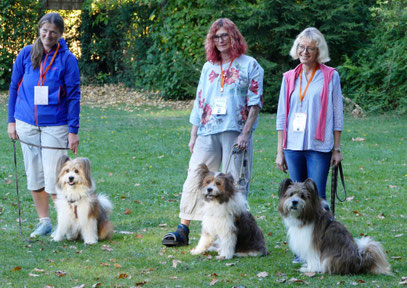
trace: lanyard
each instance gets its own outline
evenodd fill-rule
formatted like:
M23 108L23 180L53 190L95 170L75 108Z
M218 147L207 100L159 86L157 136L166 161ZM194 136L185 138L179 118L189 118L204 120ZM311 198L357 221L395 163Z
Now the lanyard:
M318 64L317 64L314 69L310 78L307 84L303 94L302 95L302 90L301 86L302 82L302 73L303 69L301 65L300 76L300 85L299 89L300 101L302 102L305 95L307 91L309 85L312 81L315 74L318 68Z
M225 77L223 73L222 62L222 60L220 64L221 74L221 91L222 93L224 89ZM233 62L235 58L234 57L231 61L229 66L226 72L226 76L228 76L229 72L230 69Z
M43 86L44 84L46 75L52 64L53 63L56 56L60 47L60 46L59 42L58 45L54 54L49 64L44 73L43 72L43 62L41 62L40 69L40 77L38 82L38 86ZM44 66L47 60L48 56L51 53L47 53L47 55L44 61Z

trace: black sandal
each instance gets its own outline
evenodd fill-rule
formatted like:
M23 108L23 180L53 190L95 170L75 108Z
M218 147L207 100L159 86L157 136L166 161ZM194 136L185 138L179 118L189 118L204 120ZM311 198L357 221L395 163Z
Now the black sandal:
M189 233L189 229L186 225L182 224L179 224L176 231L165 234L163 238L162 239L162 244L168 247L185 246L189 244L189 236L188 238Z

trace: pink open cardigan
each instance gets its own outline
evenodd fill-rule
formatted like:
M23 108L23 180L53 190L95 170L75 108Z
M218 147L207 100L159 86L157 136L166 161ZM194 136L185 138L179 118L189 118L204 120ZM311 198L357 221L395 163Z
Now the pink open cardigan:
M323 64L319 64L320 69L323 74L323 86L321 96L321 109L317 126L317 129L315 137L317 140L324 141L326 120L326 116L328 103L329 83L335 70L334 68L327 66ZM294 90L295 86L295 82L298 77L301 70L302 64L300 64L294 69L290 70L283 74L286 82L286 92L285 113L284 132L284 136L283 147L286 148L287 144L287 122L290 106L290 97Z

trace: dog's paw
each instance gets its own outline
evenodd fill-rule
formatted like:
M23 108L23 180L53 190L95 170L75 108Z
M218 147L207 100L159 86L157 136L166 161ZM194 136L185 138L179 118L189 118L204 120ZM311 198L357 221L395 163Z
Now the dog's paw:
M195 248L193 248L190 252L191 255L198 255L203 253L204 251L199 250Z
M97 239L86 239L84 240L85 244L90 245L96 244L98 241Z
M58 242L64 240L64 236L62 235L60 235L54 232L55 233L52 233L50 237L51 241Z
M298 270L302 273L320 273L320 271L316 271L318 270L313 268L314 267L309 267L311 266L304 264L306 265L304 265Z
M220 255L216 256L216 259L219 260L223 260L232 259L233 257L233 255Z

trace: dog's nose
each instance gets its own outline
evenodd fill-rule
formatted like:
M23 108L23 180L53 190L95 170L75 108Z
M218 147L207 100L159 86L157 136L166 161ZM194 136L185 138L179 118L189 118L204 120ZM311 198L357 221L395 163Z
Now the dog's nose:
M298 200L292 200L292 204L295 208L298 204Z
M207 187L207 192L210 193L213 191L213 188L209 187L208 189Z
M74 178L73 176L69 176L68 180L69 178L69 182L70 180L71 182L75 179Z

